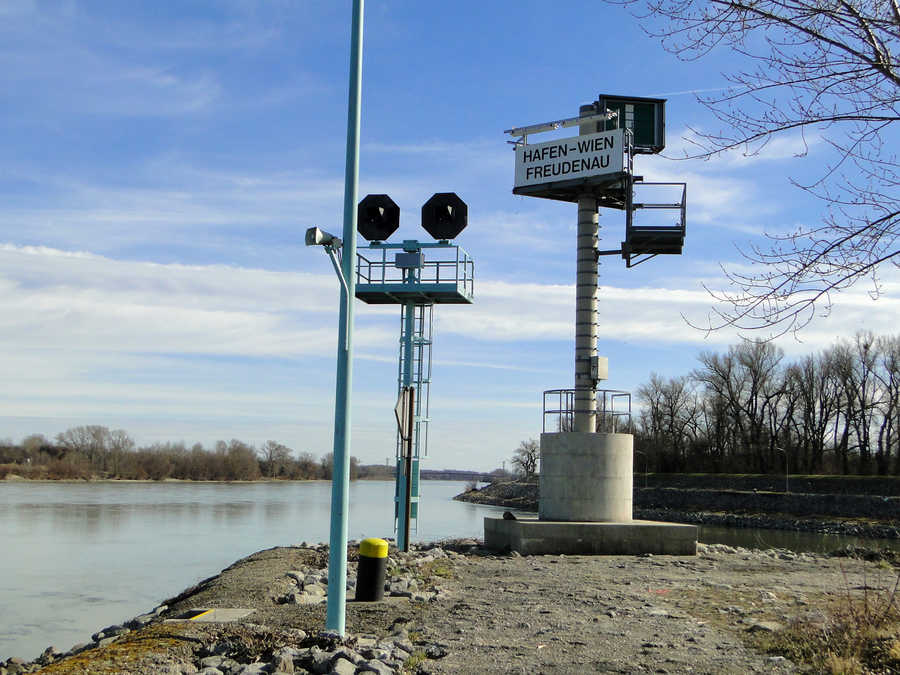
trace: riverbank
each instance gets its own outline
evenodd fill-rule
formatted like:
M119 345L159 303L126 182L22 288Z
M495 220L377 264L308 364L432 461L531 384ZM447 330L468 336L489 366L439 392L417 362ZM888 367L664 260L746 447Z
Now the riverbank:
M327 546L273 548L250 555L142 616L95 633L92 641L63 654L49 648L37 662L5 661L0 673L155 673L221 675L268 673L391 673L650 672L665 673L838 672L828 650L844 650L841 663L847 665L860 658L879 668L900 668L900 653L895 612L884 612L883 631L867 642L864 656L837 643L812 650L815 634L848 635L855 630L845 618L864 601L872 611L889 595L898 575L890 565L778 550L758 551L700 544L697 557L643 556L527 556L490 554L472 540L424 545L406 555L391 549L387 599L376 603L347 602L347 640L324 634ZM243 608L253 612L234 621L205 623L200 612L212 608ZM352 589L356 566L351 548L349 572Z
M640 519L728 527L771 529L842 535L878 539L900 540L900 498L875 495L793 494L771 492L675 488L635 488L633 518ZM534 481L509 481L492 483L480 489L467 490L453 498L459 501L537 512L538 506L538 483Z

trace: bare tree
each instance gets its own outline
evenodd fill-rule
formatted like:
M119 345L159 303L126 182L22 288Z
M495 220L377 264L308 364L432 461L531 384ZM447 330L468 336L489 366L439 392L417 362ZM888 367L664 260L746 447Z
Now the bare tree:
M805 141L820 135L835 153L814 182L793 184L825 202L822 220L785 233L767 233L768 244L743 250L754 271L725 270L732 289L710 292L720 303L704 328L712 331L730 325L746 330L767 329L779 334L802 328L818 314L830 311L832 295L868 277L874 294L881 292L877 270L885 263L900 267L900 166L887 132L900 120L900 5L897 0L607 0L643 8L637 13L649 35L659 38L666 49L684 60L700 59L718 48L728 48L746 58L744 70L725 74L731 86L717 95L697 97L725 127L714 133L693 132L696 149L687 156L707 158L732 149L757 154L777 135L799 131Z
M769 434L768 416L770 407L775 406L784 389L779 368L784 353L770 343L757 340L742 343L729 349L726 355L704 352L699 357L702 366L695 370L692 377L704 386L707 393L723 400L734 425L734 435L741 449L757 469L765 471L773 453L773 441Z
M512 460L512 465L520 476L527 479L534 475L537 471L540 454L540 447L538 442L534 438L521 442L514 452Z
M278 476L285 472L287 464L291 458L292 450L286 446L273 440L268 440L260 449L260 456L262 460L263 470L268 477L273 478Z
M900 336L878 338L878 350L881 357L880 366L876 374L879 379L884 391L882 421L878 431L878 443L876 453L876 462L879 474L884 475L888 473L892 450L898 443L898 433L900 433ZM900 473L900 452L895 461L895 472Z

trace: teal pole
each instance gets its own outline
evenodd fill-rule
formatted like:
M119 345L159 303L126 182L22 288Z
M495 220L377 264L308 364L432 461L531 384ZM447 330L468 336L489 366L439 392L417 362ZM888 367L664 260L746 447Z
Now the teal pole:
M353 13L351 33L351 47L345 175L344 216L342 269L347 285L346 292L341 294L339 331L338 336L334 433L328 587L326 629L345 636L345 624L349 495L349 470L351 411L353 300L355 296L355 279L358 173L364 0L353 0Z
M403 500L398 509L398 528L397 545L399 549L405 552L409 550L410 510L410 499L412 475L411 469L412 465L411 456L414 444L414 440L411 435L410 440L401 444L409 455L401 460L397 473L398 488L396 492L398 498ZM412 384L413 368L413 335L415 328L415 305L411 302L406 302L403 307L404 315L404 325L402 349L403 357L402 385L405 389ZM411 269L407 275L412 276ZM414 423L410 428L415 429Z

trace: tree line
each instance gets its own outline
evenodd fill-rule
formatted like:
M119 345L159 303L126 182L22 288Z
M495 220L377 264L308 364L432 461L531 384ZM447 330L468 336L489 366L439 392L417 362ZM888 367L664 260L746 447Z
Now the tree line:
M184 443L160 443L139 447L125 430L96 425L71 427L51 440L40 434L29 435L20 443L0 442L0 479L11 473L28 478L65 479L105 478L114 479L155 480L170 479L224 481L270 479L310 480L331 478L333 462L332 452L318 459L308 452L295 453L292 449L274 440L267 441L259 447L235 439L217 441L213 448L206 448L198 442L189 447ZM356 457L350 457L350 479L383 477L385 467L361 465Z
M783 471L787 463L792 472L817 473L900 475L900 335L877 337L868 332L858 332L853 339L839 341L821 352L788 362L781 349L766 341L749 341L730 347L725 353L701 352L698 367L686 375L667 378L655 374L636 391L641 410L634 418L635 452L653 472L738 472L771 473Z

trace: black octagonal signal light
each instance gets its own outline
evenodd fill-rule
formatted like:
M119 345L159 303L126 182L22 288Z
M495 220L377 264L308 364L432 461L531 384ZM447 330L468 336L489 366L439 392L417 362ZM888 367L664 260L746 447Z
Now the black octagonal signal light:
M452 193L435 193L422 207L422 227L434 238L440 240L447 240L455 238L467 225L467 205L456 194Z
M370 194L361 200L358 206L357 221L357 228L360 234L368 241L383 241L396 231L399 225L400 209L387 194Z

